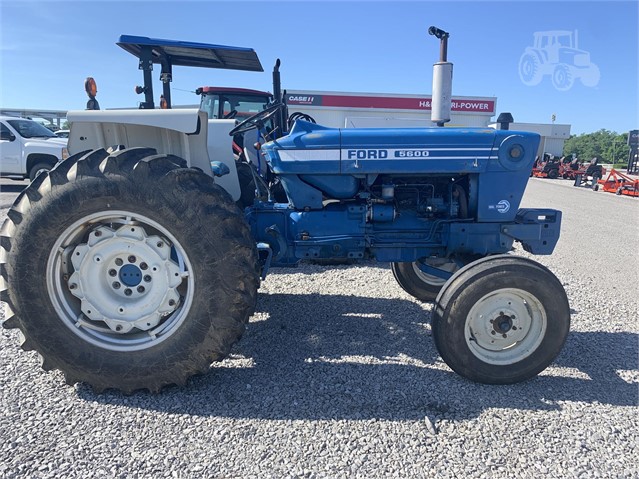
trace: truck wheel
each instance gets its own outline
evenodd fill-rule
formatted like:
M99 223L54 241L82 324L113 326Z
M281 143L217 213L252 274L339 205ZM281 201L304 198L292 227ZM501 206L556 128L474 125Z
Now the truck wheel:
M419 268L419 262L392 262L391 269L396 280L401 287L408 293L420 301L429 302L434 301L443 286L447 280L426 273ZM451 260L443 264L433 264L433 259L424 259L422 261L434 267L453 273L459 269L457 263Z
M560 352L568 334L570 322L570 309L566 294L560 281L545 267L527 258L502 255L482 259L468 265L456 273L446 284L436 301L432 319L432 328L435 344L442 358L457 373L470 380L490 384L509 384L519 382L533 377L546 368Z
M37 176L41 173L47 171L49 171L52 167L52 165L48 163L41 162L33 166L29 172L29 177L30 181L34 181Z
M142 388L157 392L165 385L182 384L192 375L206 372L211 362L224 358L241 335L255 304L258 284L257 254L247 225L233 200L208 176L198 170L183 168L184 160L171 155L158 155L149 148L132 148L109 154L103 149L73 157L57 165L49 174L42 174L17 198L1 231L0 267L3 279L0 297L10 307L4 327L19 328L25 337L22 349L38 351L43 359L43 369L61 369L68 383L87 382L98 392L111 387L129 393Z

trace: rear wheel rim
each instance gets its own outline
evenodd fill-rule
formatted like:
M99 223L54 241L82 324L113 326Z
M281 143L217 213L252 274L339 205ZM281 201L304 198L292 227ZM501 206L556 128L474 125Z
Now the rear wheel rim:
M525 290L514 288L503 288L487 294L474 304L467 316L465 326L465 335L466 343L473 355L485 363L497 365L507 365L517 363L534 353L543 341L547 328L547 318L545 309L537 297Z
M65 327L88 343L113 351L140 351L159 344L177 331L187 316L193 300L194 280L190 261L184 249L177 240L166 228L146 216L126 211L109 211L87 215L71 225L59 236L52 249L47 264L47 289L54 307Z

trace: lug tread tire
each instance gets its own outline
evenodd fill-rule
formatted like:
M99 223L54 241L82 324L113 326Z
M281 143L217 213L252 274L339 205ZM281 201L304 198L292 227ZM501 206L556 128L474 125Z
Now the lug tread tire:
M462 376L473 381L488 384L510 384L520 382L534 377L552 363L563 347L570 329L570 306L563 286L553 273L544 266L530 259L511 255L497 255L484 258L469 264L460 270L445 284L436 300L432 316L432 331L435 344L443 360L456 372ZM471 352L465 340L465 323L468 313L476 301L492 290L515 287L514 279L524 283L543 295L543 298L537 297L545 309L547 318L546 334L538 348L527 357L517 363L506 365L494 365L482 361Z
M103 149L77 154L58 164L51 172L42 174L16 199L0 232L0 300L6 302L4 328L18 328L25 338L22 349L34 349L43 357L43 368L62 370L66 383L87 382L97 392L113 388L128 394L141 388L156 392L171 384L183 385L190 376L207 372L212 361L222 360L240 338L255 307L259 282L259 270L254 239L240 211L226 192L210 177L195 169L185 167L185 160L171 155L157 155L154 149L133 148L110 153ZM92 345L68 330L53 308L47 288L47 260L52 245L67 227L79 219L96 212L120 209L132 211L155 219L175 236L186 251L192 265L194 294L187 318L172 335L159 344L133 352L117 352Z
M414 267L412 262L391 262L391 270L395 279L405 292L419 300L425 302L433 302L437 297L443 285L435 285L427 283L421 280L415 272Z

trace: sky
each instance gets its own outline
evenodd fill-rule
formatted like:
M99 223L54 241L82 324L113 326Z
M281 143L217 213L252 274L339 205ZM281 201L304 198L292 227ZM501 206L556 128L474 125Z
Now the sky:
M114 44L121 34L255 48L264 68L264 73L174 67L172 93L174 104L198 104L194 91L198 86L230 86L271 91L271 70L276 59L280 57L283 89L429 95L432 87L432 65L439 57L439 41L426 33L431 24L450 32L448 60L454 63L453 96L497 96L497 112L510 111L517 122L549 123L553 114L557 123L571 124L574 135L604 128L621 133L639 128L639 3L635 1L405 1L228 1L58 1L0 0L0 108L71 110L85 108L87 97L83 87L86 76L94 77L98 86L97 98L102 108L135 107L143 98L135 94L134 87L143 83L136 58ZM557 61L551 60L536 86L520 73L520 62L528 47L533 48L535 32L577 31L578 48L590 54L580 57L585 66L570 71L574 82L553 84L551 75ZM160 94L159 69L153 70L155 96Z

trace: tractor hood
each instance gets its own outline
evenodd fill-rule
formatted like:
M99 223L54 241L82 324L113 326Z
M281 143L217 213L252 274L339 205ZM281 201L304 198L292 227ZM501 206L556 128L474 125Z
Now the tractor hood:
M263 148L274 170L279 173L351 174L418 173L422 172L453 173L474 173L484 171L490 159L497 159L495 148L497 132L492 129L447 128L345 129L334 129L298 120L289 135L267 144Z

